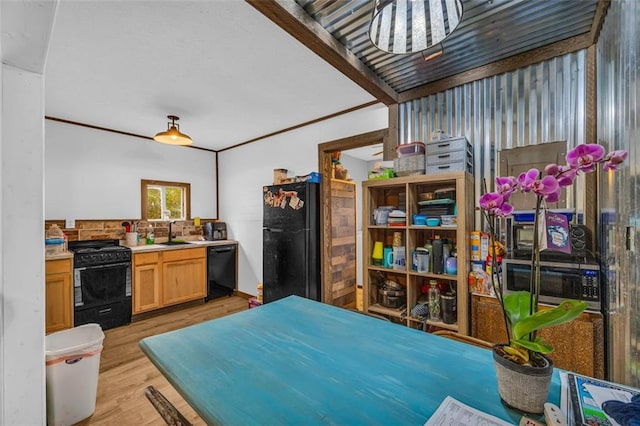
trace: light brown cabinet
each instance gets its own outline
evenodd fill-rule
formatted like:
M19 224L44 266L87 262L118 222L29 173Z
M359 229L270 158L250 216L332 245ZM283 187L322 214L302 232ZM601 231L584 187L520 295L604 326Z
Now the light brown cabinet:
M604 378L604 339L603 318L602 314L585 312L580 317L569 323L541 330L539 334L554 347L554 352L549 355L556 367L597 378ZM506 333L502 313L497 298L473 295L471 307L472 336L493 343L506 343ZM546 307L540 306L541 310Z
M206 294L206 248L200 246L199 248L177 249L156 252L134 253L133 260L133 314L143 313L168 306L204 298Z
M159 255L159 252L153 252L147 253L134 254L133 259L133 267L134 271L133 282L133 315L162 307Z
M473 226L473 208L474 204L473 177L465 172L445 172L435 174L411 176L381 180L372 180L363 182L363 306L365 311L384 315L413 328L423 328L425 320L411 315L412 309L421 297L423 288L430 280L434 279L455 291L457 306L457 321L452 324L427 320L427 325L453 330L465 335L469 334L468 300L467 278L469 270L470 257L468 239ZM453 242L457 252L457 273L453 274L426 272L418 272L412 269L412 252L437 237ZM456 225L448 226L434 226L414 225L412 216L420 212L420 194L446 190L456 199L450 199L457 209ZM371 257L375 242L380 241L386 246L391 246L395 235L399 233L402 241L406 264L397 269L374 265ZM406 305L397 309L385 307L380 303L377 284L380 275L403 286L406 292ZM396 206L406 212L406 225L376 225L373 217L375 210L382 206Z
M164 306L180 303L205 297L206 293L206 252L205 248L193 249L162 252L162 283L163 293L162 298Z
M59 259L55 260L48 260L45 264L45 315L46 333L58 331L73 327L73 294L72 271L72 259Z

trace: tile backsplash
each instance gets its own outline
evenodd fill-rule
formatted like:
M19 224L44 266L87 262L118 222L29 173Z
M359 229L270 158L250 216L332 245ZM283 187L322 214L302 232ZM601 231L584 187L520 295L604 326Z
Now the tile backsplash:
M57 224L67 237L69 241L109 239L119 239L124 246L125 236L125 228L123 223L137 224L137 231L140 235L142 245L147 233L150 223L153 227L154 234L156 241L162 242L168 239L169 221L157 221L149 222L145 220L123 219L84 220L76 219L74 228L65 228L66 221L63 219L58 220L45 220L44 227L44 233L53 224ZM172 231L176 238L191 240L197 239L203 236L203 227L206 222L215 222L215 219L201 219L200 226L195 226L193 220L175 221L172 226Z

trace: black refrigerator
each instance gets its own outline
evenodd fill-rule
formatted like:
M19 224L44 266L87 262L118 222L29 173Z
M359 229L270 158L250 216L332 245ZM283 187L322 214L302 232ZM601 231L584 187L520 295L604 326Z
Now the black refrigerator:
M268 303L292 295L296 295L314 300L321 301L320 241L319 183L300 182L289 184L267 186L263 187L263 302Z

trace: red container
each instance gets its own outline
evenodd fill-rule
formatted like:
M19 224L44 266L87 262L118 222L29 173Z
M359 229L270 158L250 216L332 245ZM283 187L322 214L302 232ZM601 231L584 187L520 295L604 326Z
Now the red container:
M263 304L256 299L258 298L253 297L248 300L248 307L249 309L260 306Z

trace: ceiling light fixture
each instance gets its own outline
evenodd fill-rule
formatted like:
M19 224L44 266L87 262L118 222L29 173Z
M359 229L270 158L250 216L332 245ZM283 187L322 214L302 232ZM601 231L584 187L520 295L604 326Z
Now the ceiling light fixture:
M454 31L459 24L463 13L461 0L375 0L372 17L369 29L369 35L372 42L377 48L388 53L397 54L417 53L430 48L442 42Z
M169 115L166 117L171 121L167 125L168 131L160 132L155 135L153 139L158 142L167 144L176 145L189 145L193 143L191 138L187 135L179 131L179 125L175 123L179 120L179 116Z

